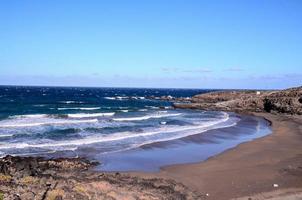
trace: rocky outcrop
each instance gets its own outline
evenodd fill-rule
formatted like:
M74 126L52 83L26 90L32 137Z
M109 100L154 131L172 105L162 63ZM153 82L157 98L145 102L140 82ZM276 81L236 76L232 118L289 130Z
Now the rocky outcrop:
M275 112L293 114L297 114L301 115L302 113L302 87L296 87L298 88L294 88L272 93L264 97L263 101L264 103L264 110L268 112Z
M26 157L12 156L8 155L0 159L0 173L6 175L18 177L31 176L39 176L52 173L50 170L61 171L68 171L72 170L77 171L86 170L90 167L98 163L93 163L85 159L81 158L67 158L47 159L39 157Z
M0 159L0 199L11 200L27 200L38 199L61 200L59 199L69 200L80 199L78 200L92 199L109 200L122 199L199 199L203 199L206 197L192 191L185 186L172 180L160 178L144 178L127 174L113 173L101 173L88 170L92 165L96 164L80 158L70 158L48 159L29 157L19 157L7 156Z
M240 112L267 112L278 113L295 114L302 115L302 87L297 87L284 90L276 91L257 91L253 90L221 91L197 95L191 98L191 103L174 103L173 107L180 108L200 109L209 110L220 110Z

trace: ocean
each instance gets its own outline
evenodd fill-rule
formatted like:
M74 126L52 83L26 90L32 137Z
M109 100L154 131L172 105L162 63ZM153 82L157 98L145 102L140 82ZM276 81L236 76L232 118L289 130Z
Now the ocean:
M197 94L209 92L213 90L189 89L156 89L134 88L93 88L71 87L36 87L14 86L0 86L0 156L10 155L33 156L47 156L51 157L66 156L72 157L79 156L102 162L104 164L99 166L101 170L138 170L142 169L153 170L159 168L160 164L148 167L139 167L143 165L135 158L135 162L123 161L126 157L125 153L141 150L149 145L176 141L211 131L236 127L242 119L240 116L231 113L216 111L199 111L171 108L171 102L159 100L158 97L164 96L181 97L191 97ZM255 124L249 123L255 131L260 124L260 129L266 130L267 126L255 118ZM176 159L165 164L181 163L181 160ZM107 165L103 160L108 160ZM161 158L165 161L170 159Z

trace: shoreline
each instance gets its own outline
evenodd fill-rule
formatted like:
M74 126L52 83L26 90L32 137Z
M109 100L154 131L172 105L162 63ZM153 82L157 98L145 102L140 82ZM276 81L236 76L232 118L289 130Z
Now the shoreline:
M159 172L99 172L87 170L91 167L81 167L82 163L81 159L77 160L64 159L43 161L42 169L36 174L18 172L19 159L23 160L21 165L26 165L25 169L30 171L37 166L35 159L19 157L12 171L18 174L8 175L0 174L0 195L4 193L8 199L15 199L15 191L24 199L30 199L34 196L39 197L55 195L60 196L64 199L72 199L77 198L88 199L96 195L111 199L130 198L142 195L147 199L175 198L192 199L211 199L215 200L234 199L268 199L279 200L283 199L293 200L297 197L302 198L302 146L300 142L302 138L302 116L276 115L264 113L244 113L264 118L272 123L272 134L243 143L207 159L196 163L178 164L162 167ZM70 170L68 166L80 166L79 170ZM55 168L45 167L45 162L51 163ZM65 170L55 167L65 165ZM95 196L94 199L100 199Z
M233 112L228 114L233 120L238 118L238 121L234 124L230 126L224 126L202 131L197 134L191 134L187 136L172 140L156 142L150 144L146 144L138 148L102 156L97 159L104 163L104 165L95 167L95 171L104 172L127 172L125 173L138 172L155 173L168 166L182 164L189 164L203 162L209 158L224 152L229 149L233 148L242 143L250 141L271 134L271 129L268 121L262 118L245 114L238 114ZM173 155L179 155L176 157Z
M94 164L81 159L70 159L66 158L37 160L31 157L16 157L15 162L6 161L15 159L10 157L0 161L0 195L4 195L5 199L16 199L16 191L21 199L31 199L35 197L43 197L58 196L64 199L90 199L103 199L112 198L110 199L132 198L143 196L147 199L197 199L222 200L229 199L238 200L249 199L294 200L302 197L302 144L302 116L294 115L276 115L265 113L243 113L264 118L271 123L272 133L268 135L245 142L200 162L183 164L177 164L161 167L159 172L103 172L90 170ZM6 171L12 171L12 174L2 174ZM41 169L37 171L32 172L34 168ZM19 169L26 169L24 171L19 172ZM7 167L7 163L12 164Z
M130 174L146 177L158 176L175 180L202 194L208 194L207 199L231 199L246 196L251 198L255 195L261 196L255 199L265 199L265 194L272 196L279 196L284 193L278 194L283 190L287 193L289 188L291 194L297 192L302 196L302 146L299 141L302 141L302 116L276 115L265 113L249 113L253 115L264 118L272 123L272 134L254 140L249 142L244 142L233 148L225 151L204 161L190 164L181 164L162 167L160 172L151 174L141 173L132 173Z

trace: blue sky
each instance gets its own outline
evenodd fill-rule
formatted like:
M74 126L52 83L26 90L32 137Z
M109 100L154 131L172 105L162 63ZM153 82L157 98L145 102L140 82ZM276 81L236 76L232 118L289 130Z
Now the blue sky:
M26 0L1 0L0 5L0 84L25 85L99 86L202 88L284 88L302 85L302 0L253 0L249 1L239 0L235 1L231 0L181 0L110 0L106 1L96 0Z

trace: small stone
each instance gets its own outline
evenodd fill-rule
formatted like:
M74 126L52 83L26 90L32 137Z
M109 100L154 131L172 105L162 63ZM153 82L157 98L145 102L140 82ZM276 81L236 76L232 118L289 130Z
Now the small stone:
M14 194L13 196L14 200L21 200L20 195L18 194Z
M32 192L28 192L20 195L20 199L35 199L35 194Z
M55 200L63 200L63 198L60 194L59 196L57 196L56 195Z
M206 195L207 197L210 196L207 192Z

